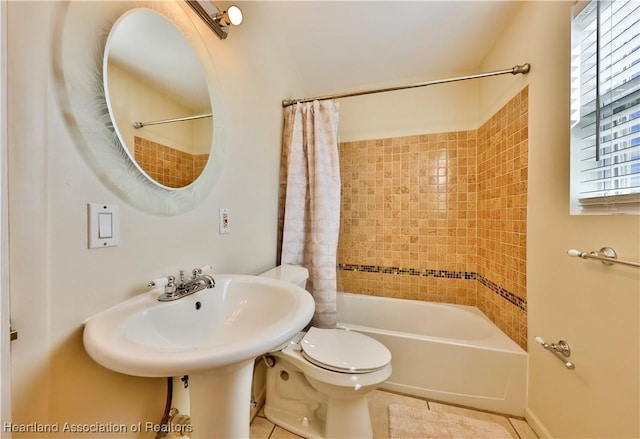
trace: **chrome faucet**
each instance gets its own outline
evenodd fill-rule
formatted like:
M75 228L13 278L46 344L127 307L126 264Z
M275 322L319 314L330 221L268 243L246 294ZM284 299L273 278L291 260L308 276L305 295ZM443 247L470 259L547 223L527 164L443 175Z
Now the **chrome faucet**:
M177 284L174 276L168 276L166 279L166 283L164 286L164 293L159 296L158 300L162 302L173 301L190 295L207 288L211 288L215 287L215 279L209 274L204 274L202 268L197 268L192 271L192 276L189 280L184 278L184 271L180 270L180 278ZM152 281L148 286L158 286L156 281Z

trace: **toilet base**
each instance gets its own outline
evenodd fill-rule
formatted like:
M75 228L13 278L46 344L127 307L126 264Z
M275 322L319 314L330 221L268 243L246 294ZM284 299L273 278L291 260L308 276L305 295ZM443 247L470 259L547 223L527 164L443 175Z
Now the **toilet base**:
M318 419L310 420L305 417L300 417L296 415L277 408L265 405L264 412L267 419L280 427L285 429L299 436L310 439L322 439L326 437L324 433L324 423Z
M339 438L350 439L364 439L373 437L373 432L369 415L368 403L366 397L345 400L330 399L327 406L326 420L314 419L299 416L266 404L264 411L266 417L275 424L299 436L310 439Z
M331 398L327 406L327 417L325 425L325 434L327 438L372 438L373 434L367 400L365 396L349 399L341 399Z
M305 376L298 368L282 358L280 354L275 354L275 365L267 370L267 396L264 411L267 418L275 424L302 437L313 439L336 438L346 438L362 439L371 438L373 434L366 395L377 386L365 386L358 389L350 388L338 388Z

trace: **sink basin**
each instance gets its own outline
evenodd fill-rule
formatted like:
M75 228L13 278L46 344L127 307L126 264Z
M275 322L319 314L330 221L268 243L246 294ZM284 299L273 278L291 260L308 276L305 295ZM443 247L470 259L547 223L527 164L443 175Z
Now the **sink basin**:
M296 285L271 278L243 275L213 275L217 285L172 302L159 302L160 288L122 302L88 319L85 323L83 340L86 351L97 363L109 369L125 374L146 377L190 376L191 414L195 437L248 437L250 392L253 363L255 358L279 347L304 328L312 318L314 310L314 300L308 292ZM217 412L215 416L207 411Z

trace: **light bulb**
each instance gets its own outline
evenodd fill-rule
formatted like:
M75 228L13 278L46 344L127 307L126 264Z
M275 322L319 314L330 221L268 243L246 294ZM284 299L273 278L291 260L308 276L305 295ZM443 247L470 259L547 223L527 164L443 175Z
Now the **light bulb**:
M238 25L242 23L243 19L242 11L241 11L239 7L235 6L231 6L227 9L226 13L229 23L233 25Z

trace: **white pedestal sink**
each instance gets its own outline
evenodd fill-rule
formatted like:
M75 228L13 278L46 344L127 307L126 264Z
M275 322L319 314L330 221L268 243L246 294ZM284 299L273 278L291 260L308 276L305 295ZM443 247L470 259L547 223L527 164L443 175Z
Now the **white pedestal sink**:
M214 275L216 286L172 302L158 302L161 289L140 295L112 307L88 319L85 323L83 338L85 349L94 360L106 368L125 374L146 377L164 377L189 375L191 420L193 427L192 438L248 438L250 401L253 360L283 344L307 325L314 313L314 301L308 292L294 284L263 277L240 275Z

